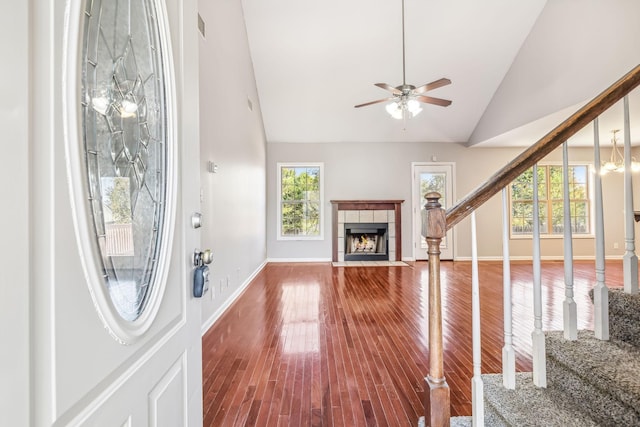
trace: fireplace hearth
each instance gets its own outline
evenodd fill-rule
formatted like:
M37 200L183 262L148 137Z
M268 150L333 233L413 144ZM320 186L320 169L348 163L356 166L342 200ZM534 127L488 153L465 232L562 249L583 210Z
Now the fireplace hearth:
M375 261L389 260L388 247L388 225L385 223L344 223L344 240L345 244L344 253L344 261L364 261L366 260Z

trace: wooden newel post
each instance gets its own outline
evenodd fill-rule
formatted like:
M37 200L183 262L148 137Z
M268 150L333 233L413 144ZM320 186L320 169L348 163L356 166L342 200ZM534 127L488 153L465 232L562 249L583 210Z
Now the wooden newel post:
M425 194L426 203L422 218L422 235L426 238L429 266L429 372L425 380L427 391L425 395L425 424L431 427L445 427L450 425L450 392L444 376L443 367L443 351L440 267L440 244L446 233L446 222L445 211L441 206L439 202L441 195L435 191Z

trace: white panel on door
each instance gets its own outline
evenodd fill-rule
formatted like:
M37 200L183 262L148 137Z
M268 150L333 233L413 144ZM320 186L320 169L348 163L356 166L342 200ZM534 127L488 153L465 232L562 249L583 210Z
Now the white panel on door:
M149 394L149 426L158 427L169 427L186 425L187 397L185 372L186 358L184 354L161 378L157 385L153 388Z

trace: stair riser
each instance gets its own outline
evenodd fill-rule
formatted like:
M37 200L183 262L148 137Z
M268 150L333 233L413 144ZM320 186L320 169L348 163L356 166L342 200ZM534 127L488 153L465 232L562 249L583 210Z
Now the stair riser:
M640 349L640 295L636 294L633 295L624 293L623 289L610 289L609 294L609 313L610 335L610 339L625 342Z
M495 408L491 404L485 400L485 425L493 427L511 427L511 424L508 424L504 418L502 418Z
M610 339L625 342L639 349L640 349L640 322L625 316L618 313L610 313L609 320L610 318Z

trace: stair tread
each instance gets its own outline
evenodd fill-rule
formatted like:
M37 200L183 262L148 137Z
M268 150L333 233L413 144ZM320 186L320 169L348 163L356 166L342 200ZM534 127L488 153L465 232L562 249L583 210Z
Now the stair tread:
M491 411L485 408L485 416L484 425L488 427L509 427L500 417ZM450 422L450 427L473 427L473 416L459 416L457 417L451 417Z
M503 387L501 374L483 374L485 403L491 406L495 412L505 420L507 425L539 427L574 427L581 427L595 426L599 425L585 414L577 410L567 402L555 398L548 393L546 389L536 387L533 383L532 373L517 373L516 378L516 390L510 390Z

